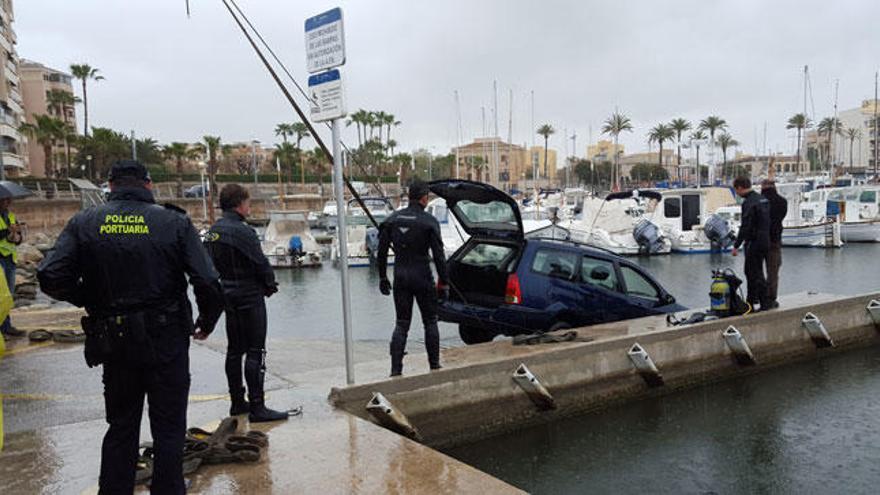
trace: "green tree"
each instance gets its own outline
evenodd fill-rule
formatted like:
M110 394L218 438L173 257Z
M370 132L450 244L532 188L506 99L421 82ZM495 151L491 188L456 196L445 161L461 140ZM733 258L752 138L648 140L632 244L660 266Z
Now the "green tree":
M291 131L291 135L294 135L296 140L296 148L301 150L301 142L303 139L311 137L308 126L301 122L296 122L291 125L290 129Z
M701 141L707 140L707 137L702 129L698 128L695 132L693 132L689 138L691 142L697 141L694 145L696 149L696 165L697 169L700 173L700 176L697 181L701 181L703 176L702 170L700 167L700 153Z
M536 133L544 138L545 143L544 146L544 165L543 176L545 179L548 178L548 147L549 137L556 132L552 126L548 124L543 124L537 129Z
M89 131L89 127L88 123L89 119L89 113L87 89L87 81L91 80L96 81L104 80L105 78L101 75L99 75L99 69L93 68L87 64L72 64L70 67L72 75L77 79L81 80L82 86L82 95L84 119L84 125L83 134L88 137Z
M691 123L687 120L683 118L676 118L671 121L669 125L675 133L677 146L677 156L678 180L681 181L681 165L682 161L681 152L681 148L682 134L690 130L692 127Z
M182 181L184 161L193 157L197 150L191 150L186 143L177 142L173 142L163 147L163 153L167 159L174 161L177 178L176 181L177 197L183 197L183 186Z
M208 187L207 196L208 202L210 206L209 211L209 220L213 225L214 219L214 194L217 190L216 175L218 168L218 164L217 157L222 148L222 141L220 136L204 135L203 140L206 146L207 156Z
M729 134L725 132L718 136L718 143L721 148L723 158L722 169L722 174L723 176L726 169L727 161L727 152L728 148L735 147L741 144L736 140Z
M602 129L602 134L607 134L612 136L614 140L614 161L612 187L614 189L619 189L620 177L618 143L620 132L633 132L633 127L630 119L622 114L616 112L604 122Z
M849 128L845 130L845 134L846 138L850 140L850 151L849 149L850 158L849 162L850 174L853 170L853 151L854 141L861 138L861 130L858 128Z
M52 152L56 142L65 139L67 135L66 130L69 127L61 120L48 115L34 115L34 123L24 123L19 126L19 132L25 134L28 138L33 139L42 147L45 158L45 176L51 178L55 177L55 157Z
M660 123L650 130L648 136L649 143L656 142L659 146L658 163L662 168L663 162L662 163L663 154L663 143L675 137L675 131L672 127L662 123Z
M69 135L75 136L75 122L70 122L70 115L76 103L82 101L70 92L57 89L52 89L47 92L46 97L49 113L55 116L61 116L61 120L74 131L72 132L66 132L63 140L65 148L65 176L69 176L71 164L71 156L70 141L74 138Z
M726 121L718 116L711 115L701 121L698 128L709 133L709 138L714 144L715 138L715 132L726 130L728 125Z
M281 136L284 143L288 143L288 137L294 134L293 128L293 124L285 123L280 123L276 125L275 132L275 136Z
M668 179L668 173L665 168L660 165L643 163L633 166L630 173L630 177L634 182L639 183L644 181L655 182L666 180Z
M396 120L396 117L392 114L385 114L383 121L384 125L387 127L386 136L386 145L390 148L394 148L391 145L392 141L391 136L392 127L396 127L402 124L400 121Z
M155 165L162 162L161 150L157 141L152 138L136 139L136 150L138 158L142 163L149 165Z
M351 114L346 122L347 127L354 123L357 129L358 143L358 147L362 146L364 141L366 141L366 130L369 119L369 112L363 109L359 109L359 110ZM362 136L362 129L363 131L363 139Z
M77 153L76 162L86 168L86 176L93 180L100 177L106 177L111 165L118 160L129 158L131 153L130 138L126 135L107 128L94 127L90 136L81 136L76 143Z
M835 117L826 117L820 121L817 127L817 130L820 136L822 135L827 136L827 141L825 154L826 158L825 162L827 168L831 168L833 158L831 155L832 140L834 135L841 135L843 131L843 126L839 119Z
M800 170L799 165L802 151L802 135L803 131L811 126L813 122L802 113L798 113L789 118L786 127L788 129L797 129L797 147L796 170Z

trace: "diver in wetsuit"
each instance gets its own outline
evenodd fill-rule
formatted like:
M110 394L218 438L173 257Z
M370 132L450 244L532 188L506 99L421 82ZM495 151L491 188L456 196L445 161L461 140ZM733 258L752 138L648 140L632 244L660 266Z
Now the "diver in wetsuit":
M396 315L396 322L390 345L391 365L391 376L398 376L402 374L407 335L410 327L414 299L418 303L425 330L425 345L428 356L429 365L432 370L440 369L437 305L438 293L444 298L448 295L447 271L439 223L434 217L424 211L428 201L429 190L426 183L416 180L408 187L409 206L392 214L380 227L378 255L378 266L380 278L380 290L385 296L393 292ZM386 273L389 247L393 247L395 258L393 290ZM430 265L429 248L433 259L439 280L436 290Z

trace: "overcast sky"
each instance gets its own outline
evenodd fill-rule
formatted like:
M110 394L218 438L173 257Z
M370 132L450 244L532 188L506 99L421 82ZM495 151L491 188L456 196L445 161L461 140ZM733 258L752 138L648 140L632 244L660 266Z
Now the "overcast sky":
M577 133L578 154L583 156L591 125L593 141L598 140L601 124L616 108L633 120L635 131L622 137L628 152L648 149L645 136L651 126L679 116L695 121L714 113L726 119L733 135L749 153L762 144L765 121L768 149L790 152L794 146L793 134L783 128L788 117L803 108L803 65L809 65L816 119L833 114L834 80L839 80L839 109L852 108L873 95L880 45L880 1L650 1L504 1L456 0L340 1L238 0L242 7L302 85L306 83L303 19L338 5L344 10L348 62L343 68L349 111L361 108L391 112L403 123L393 133L402 151L424 147L444 153L457 141L454 90L460 94L464 142L483 134L481 107L485 107L489 130L492 134L493 81L498 80L498 134L507 139L510 90L513 94L513 142L531 144L533 137L529 93L534 90L535 126L548 122L558 130L550 145L563 151L563 129ZM14 0L19 55L65 71L71 63L88 63L100 69L106 80L89 86L91 124L135 131L162 141L195 141L205 134L219 134L225 142L257 138L268 144L280 140L273 135L275 124L296 118L219 0L191 0L192 18L186 19L184 0ZM343 135L349 141L356 141L353 125Z

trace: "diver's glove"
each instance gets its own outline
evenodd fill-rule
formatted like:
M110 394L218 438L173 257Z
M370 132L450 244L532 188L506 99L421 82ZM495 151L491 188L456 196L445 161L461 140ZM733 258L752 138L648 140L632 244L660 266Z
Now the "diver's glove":
M391 282L386 278L382 278L381 280L380 278L379 288L381 293L386 296L391 294L392 286Z

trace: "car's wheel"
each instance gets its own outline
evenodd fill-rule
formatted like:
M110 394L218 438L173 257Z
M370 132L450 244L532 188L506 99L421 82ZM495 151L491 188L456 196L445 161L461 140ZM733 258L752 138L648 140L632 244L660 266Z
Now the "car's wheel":
M548 331L551 332L562 330L564 330L572 328L571 325L564 321L560 321L553 324Z
M464 325L459 325L459 333L462 340L465 344L470 345L489 342L493 340L496 335L494 332L479 327Z

